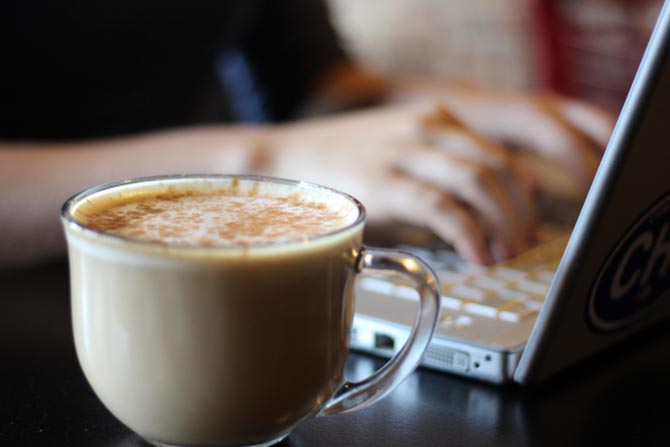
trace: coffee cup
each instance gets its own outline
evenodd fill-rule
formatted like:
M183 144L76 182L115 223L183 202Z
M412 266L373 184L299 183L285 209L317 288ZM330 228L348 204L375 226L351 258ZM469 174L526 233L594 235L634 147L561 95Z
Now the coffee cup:
M61 215L67 239L71 281L72 320L77 357L88 382L103 404L126 426L156 446L266 446L281 441L304 419L360 409L384 397L415 369L430 340L438 317L439 297L436 277L420 258L402 252L365 247L362 242L366 210L355 198L330 188L302 182L263 177L196 175L155 177L104 184L76 195L65 203ZM390 361L369 378L352 384L343 378L354 311L354 279L365 270L404 274L415 286L420 297L416 320L407 342Z

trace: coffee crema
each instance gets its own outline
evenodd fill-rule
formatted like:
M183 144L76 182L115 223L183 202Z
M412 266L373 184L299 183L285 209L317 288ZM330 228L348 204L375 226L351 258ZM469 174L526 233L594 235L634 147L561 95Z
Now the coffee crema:
M75 213L76 220L94 230L122 237L171 245L208 247L232 245L247 245L277 243L302 240L329 233L345 227L356 219L355 208L350 204L340 204L330 203L306 191L296 193L294 188L290 194L282 194L281 185L261 191L254 185L241 189L239 183L234 182L228 188L213 188L209 184L201 189L192 185L187 189L167 188L145 191L138 194L118 195L101 200L89 202Z

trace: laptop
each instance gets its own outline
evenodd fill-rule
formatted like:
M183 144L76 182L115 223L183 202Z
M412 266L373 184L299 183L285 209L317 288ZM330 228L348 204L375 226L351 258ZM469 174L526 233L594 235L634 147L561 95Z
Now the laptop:
M545 242L514 259L488 267L467 264L446 247L434 247L425 236L406 229L400 232L412 243L395 245L417 253L432 267L439 279L442 294L440 316L434 335L420 365L425 367L498 384L514 382L523 385L540 382L649 327L670 320L670 7L666 1L662 9L637 73L589 192L571 231L549 231ZM402 279L367 275L358 279L356 285L356 308L350 346L359 351L389 357L401 348L409 334L418 304L418 295Z

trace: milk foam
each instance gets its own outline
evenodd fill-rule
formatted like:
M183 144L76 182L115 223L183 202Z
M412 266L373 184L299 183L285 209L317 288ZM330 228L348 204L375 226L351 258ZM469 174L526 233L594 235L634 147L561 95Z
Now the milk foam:
M154 190L128 196L108 197L96 206L95 200L89 201L88 206L77 213L76 220L96 230L127 238L158 242L171 245L208 247L213 246L266 244L301 240L332 232L350 225L358 216L358 211L353 203L330 191L304 190L284 185L269 188L265 183L263 189L258 189L258 183L242 189L236 183L234 188L204 189L191 188Z

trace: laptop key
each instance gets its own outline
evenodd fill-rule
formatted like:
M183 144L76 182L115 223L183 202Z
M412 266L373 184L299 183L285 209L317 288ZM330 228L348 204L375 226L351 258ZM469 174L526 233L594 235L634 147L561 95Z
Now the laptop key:
M476 302L468 302L463 304L463 310L466 312L482 316L491 318L495 318L498 314L498 310L494 307L489 306L489 305Z
M505 300L518 301L524 301L530 298L530 294L517 290L513 290L505 288L500 289L496 290L496 295L501 298Z
M457 298L452 297L444 295L442 295L441 298L441 306L451 309L455 310L459 310L461 309L463 305L463 301Z
M463 310L466 312L495 319L500 311L504 311L524 306L524 301L515 301L505 300L494 296L492 297L488 297L484 300L480 302L472 301L474 302L467 302L463 304Z
M535 281L527 279L522 279L517 281L517 287L522 290L534 294L538 294L545 295L549 288L549 285L543 282Z
M498 313L498 318L501 320L513 323L518 323L524 319L531 316L536 315L539 311L525 307L521 307L503 311Z
M436 273L441 285L444 286L454 284L461 283L467 279L468 275L464 274L461 272L450 270L441 270Z
M507 281L492 277L488 276L475 276L470 282L473 286L488 290L496 290L504 287Z
M481 300L487 297L491 293L484 290L479 289L459 284L444 291L443 294L449 296L460 299L464 299Z
M463 328L467 327L472 326L474 321L471 317L465 316L459 316L455 321L454 325L458 328Z
M506 267L496 267L491 274L496 277L505 280L518 280L522 278L526 277L527 273L526 271L514 269Z
M459 271L465 274L469 274L471 275L475 274L479 275L483 274L489 270L489 267L484 266L476 264L466 262L462 262L455 268Z

